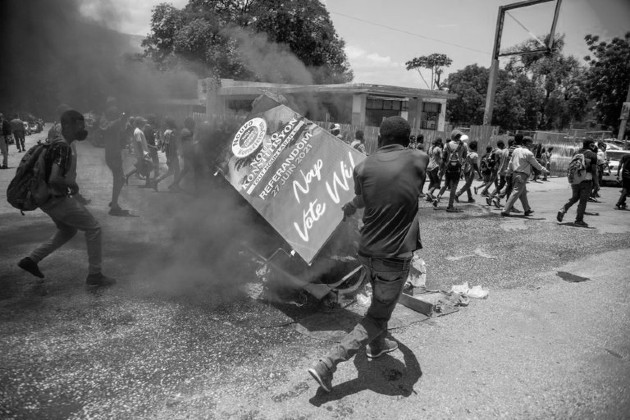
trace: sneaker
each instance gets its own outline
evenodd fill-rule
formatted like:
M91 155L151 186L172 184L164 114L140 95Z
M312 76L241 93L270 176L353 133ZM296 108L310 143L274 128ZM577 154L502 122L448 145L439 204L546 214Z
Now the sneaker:
M375 359L387 353L393 352L398 349L398 344L396 341L385 338L382 343L378 345L374 344L369 344L366 348L367 359Z
M533 214L534 212L534 211L530 209L531 210L528 210L524 212L524 216L529 216Z
M585 222L580 220L581 221L576 220L574 223L575 226L586 227L590 226Z
M434 198L435 199L431 194L427 194L426 199L427 202L433 202Z
M108 287L114 285L116 282L116 280L112 278L106 276L101 273L95 274L89 274L86 279L86 285L92 287Z
M493 205L492 204L492 198L489 196L487 196L486 199L486 204L489 206Z
M130 210L123 209L119 207L112 207L108 213L109 215L116 216L126 217L131 215L129 211Z
M29 257L24 258L18 262L18 266L24 270L39 278L43 278L45 277L43 273L39 270L38 264Z
M312 367L307 370L311 375L319 384L326 392L331 392L332 386L333 372L327 367L325 363L320 360Z
M475 203L476 201L472 198L470 199L469 200L468 198L467 203Z
M433 204L432 202L433 207L437 208L439 204L440 200L440 197L439 196L437 197L433 200Z
M500 209L501 207L500 198L494 198L492 201L492 202L496 208Z
M589 197L588 200L588 202L600 203L599 202L597 199L593 197Z
M458 203L460 202L459 199L458 195L456 195L455 194L454 201Z
M557 216L556 218L558 222L562 222L563 220L564 214L566 214L562 211L558 211Z
M509 217L510 215L510 213L508 212L503 211L499 214L503 217Z

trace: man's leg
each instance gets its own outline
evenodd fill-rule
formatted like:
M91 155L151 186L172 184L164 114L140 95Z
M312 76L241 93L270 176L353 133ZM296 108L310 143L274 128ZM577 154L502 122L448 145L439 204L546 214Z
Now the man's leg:
M376 346L383 345L386 336L388 322L402 292L406 280L408 276L411 259L371 259L359 257L368 273L373 290L372 301L366 315L353 330L342 339L340 343L334 346L322 360L329 369L334 372L338 363L348 360L356 354L359 349L367 344L372 343Z
M447 208L451 209L454 208L454 203L456 195L458 183L460 178L460 174L454 174L450 179L449 203ZM449 179L448 177L447 180Z
M1 167L3 168L7 168L8 166L8 143L6 137L2 135L0 135L0 152L2 155L2 163Z
M564 216L568 211L572 205L579 201L580 197L580 185L571 185L572 191L572 195L570 199L560 208L557 214L557 221L562 222Z
M508 199L501 214L507 214L511 211L514 204L521 196L525 192L525 188L528 176L526 174L516 173L511 176L512 180L513 190Z
M77 229L62 222L56 218L54 209L46 212L57 226L57 232L45 242L32 251L29 257L33 262L38 263L57 249L59 248L75 236L77 232Z
M577 210L576 222L583 222L584 214L586 209L587 203L591 193L592 189L592 181L584 181L579 184L579 201L578 205Z
M78 230L85 232L89 267L88 270L89 274L97 274L101 273L101 262L102 258L101 253L101 228L98 222L87 209L73 198L65 198L61 203L54 208L55 215L55 219L72 228Z

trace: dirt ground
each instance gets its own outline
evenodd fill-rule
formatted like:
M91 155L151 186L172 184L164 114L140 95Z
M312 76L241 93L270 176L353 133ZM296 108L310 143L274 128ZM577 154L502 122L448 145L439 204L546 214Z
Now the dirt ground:
M42 284L16 266L16 262L55 231L51 220L39 210L23 216L1 199L0 203L0 417L8 419L140 418L153 419L260 419L397 418L624 419L630 415L630 212L614 210L619 188L603 187L601 202L587 205L589 229L572 226L575 206L560 224L554 219L558 209L571 195L565 178L553 178L548 182L527 184L535 216L528 218L503 218L477 197L477 203L460 205L464 213L451 214L421 202L423 250L429 289L446 289L465 282L489 290L489 296L449 315L425 319L401 312L391 332L401 349L371 362L362 352L336 370L333 393L325 394L305 371L359 317L357 307L338 308L330 314L315 305L269 304L259 298L262 287L255 272L259 267L241 252L243 243L259 241L247 210L219 193L197 200L190 194L140 188L141 180L132 177L122 193L121 204L136 217L111 217L107 213L111 192L111 176L104 164L104 151L86 143L79 145L79 182L83 195L92 200L88 207L103 226L104 272L118 279L117 286L92 294L84 288L87 260L82 233L39 264L46 276ZM5 191L15 169L0 170L0 188ZM22 156L11 145L9 164L14 169ZM42 133L27 137L27 147L44 137ZM132 157L125 155L126 168L131 168Z

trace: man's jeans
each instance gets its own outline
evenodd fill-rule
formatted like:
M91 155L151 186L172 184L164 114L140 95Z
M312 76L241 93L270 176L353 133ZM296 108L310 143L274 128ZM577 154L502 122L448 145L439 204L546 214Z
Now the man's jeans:
M372 342L376 344L382 344L387 334L388 322L401 294L409 273L411 258L374 258L358 256L366 271L372 287L372 300L365 316L353 330L345 336L339 344L335 345L322 360L333 372L339 362L348 360L356 354L360 348Z
M514 172L512 175L513 187L513 191L506 203L503 212L510 212L513 206L517 199L520 199L523 207L523 211L526 212L530 210L530 207L528 202L526 185L529 175L525 173L521 172Z
M2 162L1 166L5 167L8 166L8 140L6 136L2 135L0 135L0 152L2 155Z
M464 177L465 183L461 190L456 193L457 197L461 196L464 192L467 192L468 200L472 200L473 198L471 191L471 186L476 174L473 170L468 173L464 173Z
M78 230L84 231L86 240L89 266L89 274L96 274L101 272L101 228L98 222L84 206L71 197L61 197L57 198L52 198L50 202L42 206L42 210L49 215L56 225L58 230L50 239L42 244L31 253L30 258L37 263L67 242L75 236Z
M592 180L582 181L580 184L571 184L572 192L572 196L564 206L560 210L561 212L566 213L572 205L579 201L577 211L576 221L583 221L584 215L589 197L592 190Z

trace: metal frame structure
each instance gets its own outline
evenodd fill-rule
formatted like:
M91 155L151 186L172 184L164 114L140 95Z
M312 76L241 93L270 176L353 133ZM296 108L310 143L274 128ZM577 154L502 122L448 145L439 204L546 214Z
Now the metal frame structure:
M528 54L533 53L546 52L551 53L553 46L556 26L562 1L563 0L528 0L499 7L497 21L492 57L486 101L483 124L487 126L491 124L496 88L496 84L499 67L499 57L526 53ZM505 15L509 10L536 5L538 4L551 2L556 1L556 5L555 9L549 38L545 47L535 50L524 52L514 52L501 54L500 49Z

